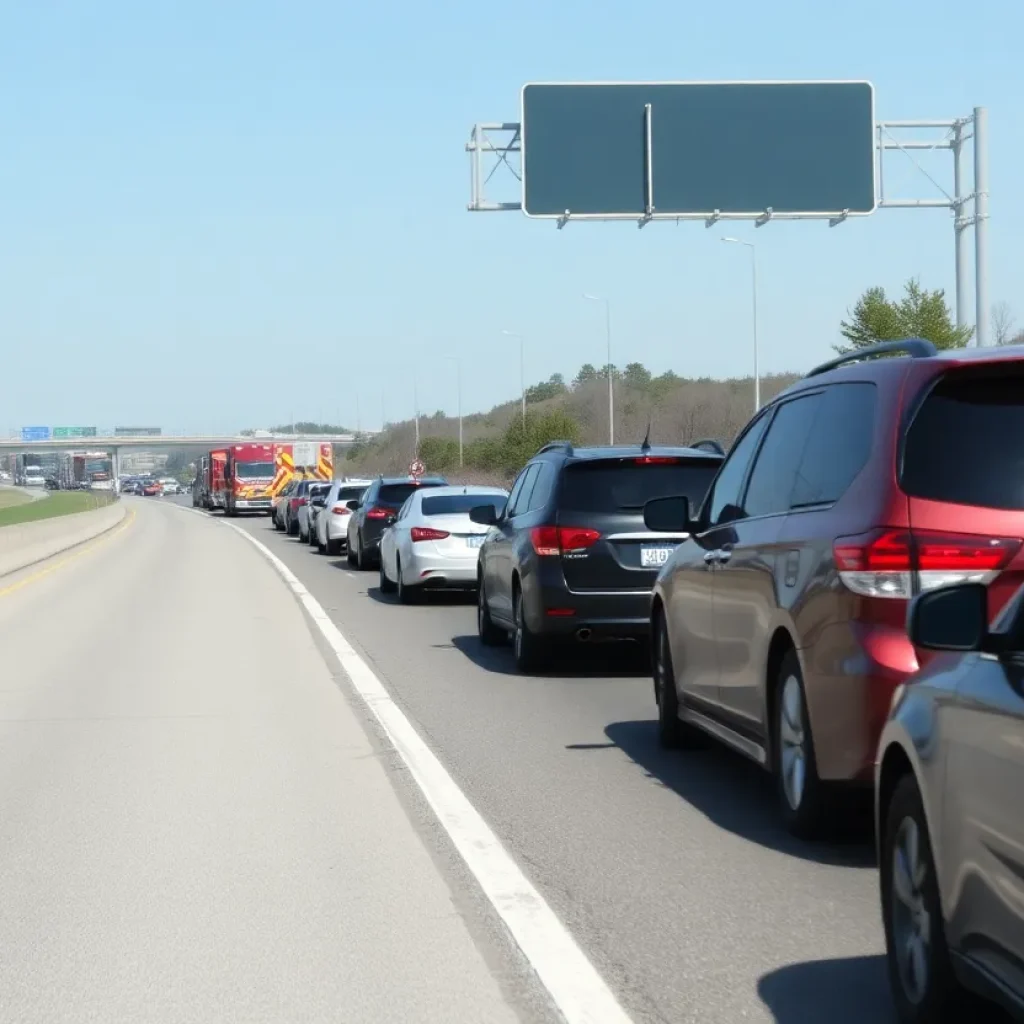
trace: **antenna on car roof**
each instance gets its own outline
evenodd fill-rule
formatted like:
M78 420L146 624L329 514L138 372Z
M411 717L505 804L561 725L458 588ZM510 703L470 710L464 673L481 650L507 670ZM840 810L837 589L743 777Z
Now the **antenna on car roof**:
M652 426L652 420L649 418L646 432L643 440L641 444L641 451L649 451L651 447L650 437Z

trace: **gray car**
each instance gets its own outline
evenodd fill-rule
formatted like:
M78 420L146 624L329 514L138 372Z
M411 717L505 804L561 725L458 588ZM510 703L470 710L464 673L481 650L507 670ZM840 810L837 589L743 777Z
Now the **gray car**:
M983 583L965 583L924 592L910 605L908 634L921 653L922 670L896 691L878 751L876 775L876 810L881 892L890 982L902 1024L948 1024L970 1020L995 1020L992 1009L983 1006L972 1016L964 1004L979 996L1001 1003L1017 1020L1024 1020L1024 815L1020 810L1024 787L1024 587L1009 602L990 629L988 622L989 591Z

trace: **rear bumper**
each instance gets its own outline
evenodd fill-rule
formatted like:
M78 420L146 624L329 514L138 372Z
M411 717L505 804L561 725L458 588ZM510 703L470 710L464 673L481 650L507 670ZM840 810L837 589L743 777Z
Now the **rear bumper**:
M407 585L425 586L435 588L475 589L477 585L477 575L478 557L476 551L472 558L449 558L427 555L418 556L414 554L408 565L403 565L403 573Z
M828 627L814 645L802 652L806 696L819 775L827 781L870 783L874 776L874 766L878 742L889 715L894 693L918 668L915 651L904 630L845 621Z
M534 580L534 586L524 583L527 623L533 632L546 635L567 637L574 635L581 629L587 629L591 639L625 639L646 640L650 634L650 611L651 595L650 591L598 592L573 592L557 579Z
M340 542L347 546L348 537L348 533L347 529L349 516L341 517L328 513L322 512L321 515L327 515L326 522L326 536L329 541ZM319 520L317 525L319 530Z
M271 499L239 499L234 502L235 507L239 510L259 510L266 511L272 509L272 504Z

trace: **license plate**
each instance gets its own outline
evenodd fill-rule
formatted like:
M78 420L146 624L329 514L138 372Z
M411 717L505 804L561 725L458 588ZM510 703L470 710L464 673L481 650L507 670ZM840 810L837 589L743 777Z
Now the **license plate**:
M475 549L481 547L485 539L485 535L482 534L478 535L471 535L466 538L467 546Z
M641 548L641 567L660 567L665 565L674 550L674 547L660 546L645 546Z

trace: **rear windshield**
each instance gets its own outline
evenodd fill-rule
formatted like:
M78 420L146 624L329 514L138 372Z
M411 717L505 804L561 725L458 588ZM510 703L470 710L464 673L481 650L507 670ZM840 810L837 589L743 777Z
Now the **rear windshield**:
M457 514L467 514L475 507L491 504L495 509L496 513L500 514L506 503L506 496L491 494L460 494L458 495L445 495L426 497L421 502L422 512L425 516Z
M929 394L908 430L905 443L901 483L907 495L941 502L1008 510L1024 510L1024 375L981 376L962 372L944 377Z
M559 504L561 508L602 513L641 512L646 502L657 497L688 496L691 508L699 507L719 467L718 459L695 462L680 460L669 463L643 463L631 458L612 462L588 462L569 466L563 476Z
M361 499L367 488L366 486L357 486L353 487L345 487L339 489L338 500L344 502Z
M385 484L381 486L377 500L379 504L401 506L412 493L429 487L440 486L440 484L428 483L415 484L411 483L398 483L396 484Z

